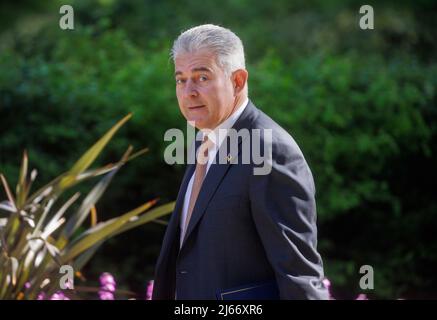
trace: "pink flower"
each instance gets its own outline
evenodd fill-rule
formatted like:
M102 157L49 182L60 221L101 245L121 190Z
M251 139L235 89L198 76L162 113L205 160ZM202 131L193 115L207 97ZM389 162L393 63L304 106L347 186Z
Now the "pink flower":
M101 275L99 279L101 284L102 285L111 284L115 285L116 283L114 278L110 273L106 272L102 274Z
M115 285L110 283L106 283L108 284L102 285L102 289L109 292L115 292L116 288L115 290Z
M368 299L366 294L359 294L355 300L370 300Z
M45 300L46 296L44 292L42 292L38 294L37 299L38 300Z
M323 282L323 285L327 288L329 295L329 300L335 300L335 299L332 294L331 291L331 283L329 279L325 278L324 278L322 282Z
M111 292L106 291L102 290L101 289L98 293L100 298L100 300L114 300L114 294Z
M146 292L146 300L152 300L152 296L153 290L154 280L150 280L148 283L147 289Z
M104 272L100 277L101 290L98 293L101 300L114 300L114 293L116 289L116 283L114 278L110 273Z
M59 291L55 293L51 296L50 300L70 300L67 296L66 297L62 291Z

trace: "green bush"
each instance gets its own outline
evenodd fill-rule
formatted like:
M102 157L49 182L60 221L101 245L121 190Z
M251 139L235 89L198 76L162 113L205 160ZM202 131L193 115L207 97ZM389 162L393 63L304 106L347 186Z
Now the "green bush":
M99 163L111 162L123 152L128 143L135 147L146 146L150 149L149 156L133 163L119 177L117 187L108 188L107 199L112 199L99 204L99 212L114 212L126 210L146 199L159 197L163 203L174 200L184 168L165 165L163 161L163 136L166 129L174 127L185 128L185 123L179 113L173 89L172 71L168 60L167 47L155 52L143 52L133 46L122 32L110 31L99 34L93 29L85 28L67 36L61 32L53 36L53 44L48 41L36 48L21 47L3 52L0 56L0 169L8 176L18 176L17 164L24 147L28 150L32 166L38 168L42 180L49 180L74 162L75 156L91 143L95 136L101 135L114 121L129 112L133 112L133 117L128 127L112 143ZM146 276L150 278L159 249L159 241L165 228L156 226L146 226L146 236L142 235L144 231L140 230L128 235L121 235L122 240L142 236L144 240L157 245L145 248L138 240L129 240L132 244L129 250L140 252L134 259L138 264L136 270L144 269L147 264ZM130 264L124 266L120 264L125 269L136 269ZM105 257L106 246L98 256ZM119 276L121 282L134 282ZM109 246L123 242L109 241ZM143 275L137 277L136 281L145 280ZM120 245L118 254L124 254ZM118 274L117 270L105 269Z
M262 109L291 133L300 145L313 171L317 189L320 249L324 258L327 275L340 295L353 297L358 292L359 266L369 264L375 268L375 291L370 297L426 296L433 292L436 279L432 267L437 261L434 230L437 225L435 191L437 178L435 168L437 117L436 102L437 74L434 19L431 2L423 1L416 5L401 4L397 7L386 2L378 10L378 27L371 33L364 33L356 27L357 1L325 5L325 1L272 3L239 1L206 4L200 9L194 1L156 3L131 0L127 1L107 1L92 5L76 0L75 12L79 22L73 33L45 28L32 35L18 36L0 54L0 170L9 176L18 176L17 166L22 149L27 147L33 167L38 168L43 181L49 179L74 162L74 156L117 119L129 112L134 112L130 125L113 142L101 162L113 161L128 142L136 146L148 146L151 152L143 161L134 161L118 178L117 188L107 190L107 201L100 205L99 212L125 210L147 199L159 197L166 202L175 199L183 172L183 166L167 166L163 160L163 133L170 128L185 128L186 124L179 112L174 92L173 66L167 55L174 36L191 25L208 22L222 24L235 30L245 42L248 59L250 98ZM109 242L93 265L103 266L123 283L131 282L134 287L143 277L130 271L141 270L151 277L164 230L163 226L147 226L147 237L140 230ZM131 243L128 249L120 243Z
M377 55L365 57L352 53L340 56L315 55L295 60L287 65L272 53L252 68L250 95L264 110L280 123L296 138L308 160L315 176L320 230L320 248L326 259L327 273L334 285L344 283L351 294L351 288L358 292L359 266L369 264L375 268L376 296L397 297L414 289L432 292L432 286L426 277L432 277L431 269L425 266L437 263L437 255L429 248L436 246L429 241L433 236L430 225L436 225L434 189L436 178L433 159L436 153L436 129L437 65L422 65L410 57L393 57L387 61Z

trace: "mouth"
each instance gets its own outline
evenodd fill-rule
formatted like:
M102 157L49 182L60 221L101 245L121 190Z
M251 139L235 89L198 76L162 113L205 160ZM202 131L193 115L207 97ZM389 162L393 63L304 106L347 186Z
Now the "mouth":
M197 110L205 107L205 105L198 105L200 106L196 106L188 107L189 110Z

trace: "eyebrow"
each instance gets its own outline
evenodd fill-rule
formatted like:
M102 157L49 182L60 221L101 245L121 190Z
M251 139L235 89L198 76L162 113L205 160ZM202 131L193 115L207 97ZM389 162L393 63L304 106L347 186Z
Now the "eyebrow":
M191 69L191 72L207 72L212 73L212 69L211 69L207 67L199 67ZM175 74L175 76L180 75L182 75L182 72L180 71L176 71Z

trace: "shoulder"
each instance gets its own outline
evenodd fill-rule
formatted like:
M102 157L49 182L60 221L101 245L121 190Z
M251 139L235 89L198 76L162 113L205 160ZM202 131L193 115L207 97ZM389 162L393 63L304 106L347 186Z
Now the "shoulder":
M256 108L256 116L252 122L251 128L253 133L254 129L259 129L261 133L260 145L265 147L261 147L264 151L268 147L270 149L266 151L271 155L271 168L274 175L283 177L286 176L290 177L294 180L299 180L302 186L306 186L311 193L315 193L315 189L313 177L311 170L300 148L290 133L283 128L269 116L260 110Z
M261 132L261 143L271 143L272 149L272 154L273 158L285 158L288 160L299 160L297 159L305 160L302 152L296 141L289 132L288 132L269 116L259 109L255 107L256 116L253 121L251 127L251 131L258 130ZM272 141L265 141L270 140Z

